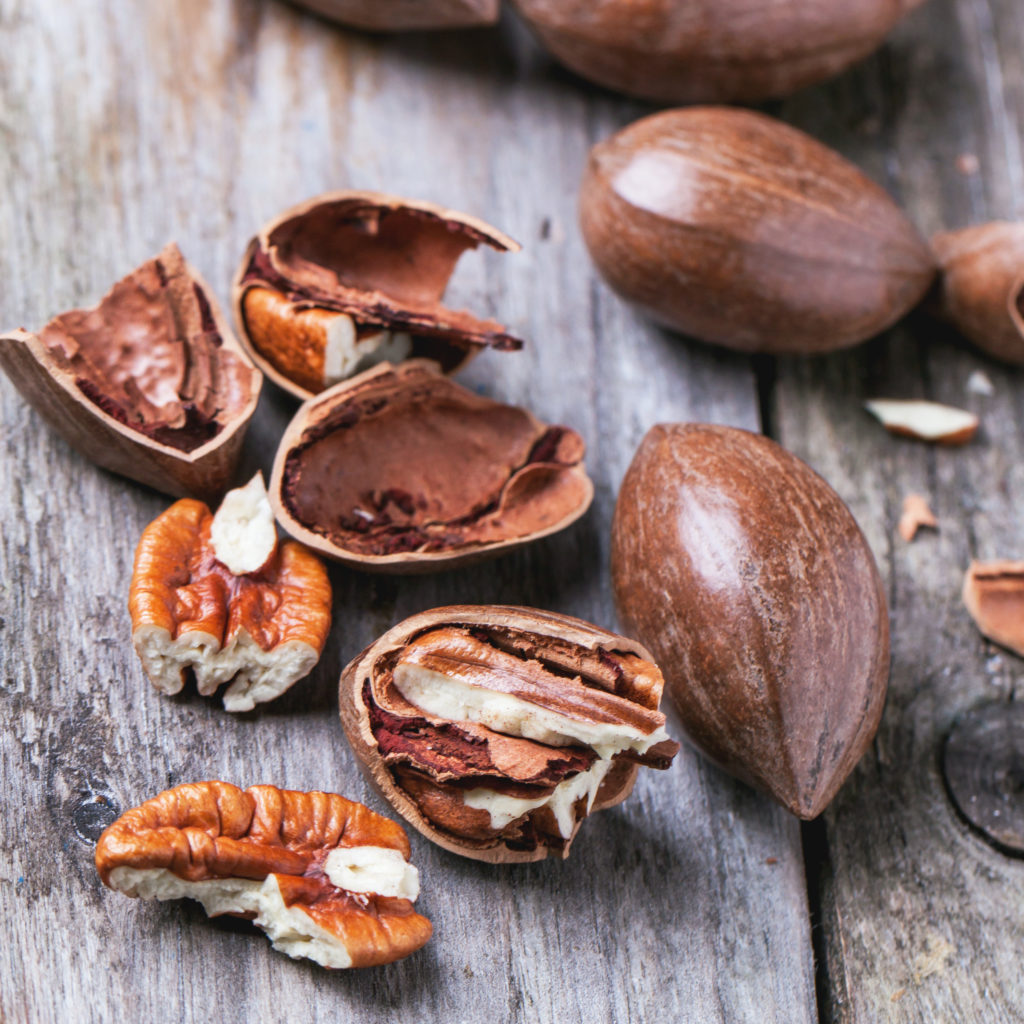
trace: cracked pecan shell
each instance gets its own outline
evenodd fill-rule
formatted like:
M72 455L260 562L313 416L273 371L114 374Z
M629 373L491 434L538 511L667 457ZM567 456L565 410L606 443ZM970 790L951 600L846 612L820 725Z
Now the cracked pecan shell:
M0 336L0 365L24 397L70 445L100 466L170 494L210 498L223 492L235 469L248 423L256 407L263 377L244 354L206 285L173 244L120 280L95 308L61 313L35 334L20 329Z
M396 367L380 366L333 388L301 406L278 447L269 494L279 521L288 532L319 552L357 568L380 572L413 573L448 568L502 552L564 529L583 515L594 491L583 465L584 441L573 429L542 424L526 410L481 397L439 374L431 364L419 360Z
M491 862L535 861L549 856L566 857L583 819L591 812L620 803L632 790L639 764L667 769L679 746L665 734L665 716L658 710L663 684L661 673L641 645L576 619L528 608L455 606L420 613L392 628L346 667L340 683L340 713L345 732L367 775L401 816L433 842L464 856Z
M310 672L320 657L331 622L331 588L324 564L304 546L292 541L278 543L269 504L261 485L250 499L258 504L258 513L247 506L243 515L229 519L217 545L217 534L233 495L241 495L254 486L229 493L216 517L204 503L191 499L181 499L150 524L143 533L136 552L129 602L135 647L153 684L163 693L174 694L183 688L187 672L193 672L200 695L211 695L222 683L231 682L223 698L228 711L249 711L257 704L273 699ZM239 558L239 550L252 560L233 569L224 563Z
M441 298L462 253L484 244L498 251L518 251L518 244L493 227L473 217L432 204L374 192L342 191L323 194L288 210L264 227L249 245L234 281L233 305L240 336L251 357L276 384L303 400L380 362L429 357L447 373L452 373L482 348L517 349L523 344L500 323L443 307Z
M101 834L95 853L96 868L104 885L132 896L163 899L190 897L201 902L209 915L232 914L249 918L269 935L274 948L291 956L310 958L328 968L363 967L389 963L420 949L431 936L431 923L412 909L418 892L418 875L408 862L411 850L403 828L363 806L332 793L287 791L266 784L243 790L226 782L208 781L174 787L124 814Z

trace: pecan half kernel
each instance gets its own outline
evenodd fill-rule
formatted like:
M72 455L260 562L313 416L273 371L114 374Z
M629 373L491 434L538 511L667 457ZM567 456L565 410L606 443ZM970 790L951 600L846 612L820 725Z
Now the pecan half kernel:
M424 613L396 626L347 667L341 682L341 714L351 744L384 794L414 827L440 845L470 857L494 861L535 860L550 855L566 856L582 820L593 810L619 803L631 790L638 764L666 769L679 747L665 732L665 718L658 710L663 676L639 645L574 619L528 609L456 607Z
M160 899L193 898L201 903L209 916L230 914L249 918L269 936L274 948L294 958L308 958L330 969L388 964L417 950L431 937L431 923L412 909L419 887L417 870L407 862L411 851L404 831L391 821L334 793L288 791L265 785L242 790L225 782L212 781L178 786L125 813L100 836L94 859L103 884L131 896Z
M231 682L223 697L228 711L245 711L276 697L310 672L319 659L330 627L332 590L323 563L301 544L289 541L279 545L263 482L258 476L248 486L229 493L215 517L204 503L186 498L176 503L146 528L137 548L130 594L134 646L152 683L163 693L176 694L183 688L187 672L193 672L200 695L210 695L224 682Z

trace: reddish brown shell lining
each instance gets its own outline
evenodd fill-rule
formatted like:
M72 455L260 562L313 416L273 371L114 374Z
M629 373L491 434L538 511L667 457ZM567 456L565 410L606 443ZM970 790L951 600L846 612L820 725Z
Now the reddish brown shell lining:
M542 770L529 777L513 778L493 762L485 738L491 731L482 726L471 726L478 733L472 736L458 723L437 724L421 716L392 714L375 702L373 681L365 679L361 694L373 737L396 784L414 801L422 814L439 830L461 839L489 843L497 837L512 849L533 850L541 843L556 851L566 845L567 839L551 829L550 815L531 815L500 830L489 827L487 813L462 806L458 791L482 786L508 796L537 800L550 795L558 784L592 767L598 759L596 752L581 746L551 748L526 740L503 737L504 742L552 752ZM538 647L544 638L514 630L500 637L484 627L453 622L430 627L407 639L408 644L438 629L463 629L478 640L527 661L538 661L546 672L568 679L578 678L598 691L608 693L628 688L624 667L609 652L601 651L595 660L602 678L593 680L563 662L546 660ZM641 755L628 750L617 755L614 760L662 769L669 767L680 745L668 739ZM398 654L397 650L377 666L377 685L388 686ZM583 660L593 652L578 651L577 658Z
M303 436L303 441L289 452L282 477L281 497L291 513L303 526L339 544L348 551L361 554L386 555L413 551L438 552L466 543L468 529L499 508L505 487L486 495L468 514L443 522L414 522L427 510L427 496L391 486L358 495L358 504L348 508L338 507L333 522L323 522L303 513L298 489L304 454L317 443L336 433L350 429L389 405L389 396L350 403ZM505 484L527 466L571 467L575 462L557 460L562 443L572 453L583 444L575 432L559 425L548 428L533 445L524 461L509 468L505 478ZM420 397L429 398L434 381L429 379L426 385L403 396L403 400L411 406Z
M95 308L65 312L51 320L38 335L59 363L72 372L77 389L90 401L121 424L169 447L189 453L207 443L223 429L226 409L244 403L251 392L251 370L237 354L225 348L208 298L193 278L180 252L172 245L119 281ZM166 385L180 374L174 395Z
M440 307L427 311L417 311L400 307L379 292L371 291L361 292L357 302L350 295L336 294L315 286L299 284L283 274L272 263L270 257L259 245L254 245L248 266L241 279L240 286L265 285L283 295L299 309L316 307L349 315L361 326L371 326L413 335L413 356L433 359L448 369L462 360L466 348L488 347L501 351L516 351L523 347L522 340L508 332L469 317L467 322L453 326L451 320L469 316L465 314L450 314Z
M405 717L389 713L374 702L371 685L368 679L363 688L362 698L369 714L371 729L381 752L390 763L404 761L424 772L435 776L452 774L466 780L466 786L485 785L510 795L536 797L548 795L553 787L568 777L589 769L597 758L595 753L584 748L559 748L559 758L548 761L546 769L526 782L509 780L491 760L486 745L481 739L469 735L456 724L436 725L421 717Z

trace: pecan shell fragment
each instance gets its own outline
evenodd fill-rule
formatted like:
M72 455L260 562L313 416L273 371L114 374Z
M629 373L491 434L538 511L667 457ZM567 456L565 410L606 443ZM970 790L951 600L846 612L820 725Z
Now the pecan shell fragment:
M248 361L205 284L173 243L113 286L96 308L63 312L35 334L20 330L0 336L0 365L26 399L71 446L102 467L171 494L211 497L222 493L234 470L248 423L256 407L263 376Z
M155 688L166 694L180 693L189 670L194 674L200 695L211 695L222 683L231 682L223 697L228 711L249 711L258 703L274 699L311 671L321 655L331 622L331 588L323 563L299 542L278 543L263 483L258 477L246 488L229 493L215 517L203 502L185 498L174 504L145 529L137 548L129 598L134 645Z
M635 643L573 618L525 608L454 606L419 614L397 625L357 657L343 672L340 690L341 717L348 739L374 784L411 825L444 848L484 861L530 861L567 854L584 816L620 802L631 792L639 764L667 769L679 746L667 736L658 706L664 680L644 649Z
M125 813L99 836L94 859L103 884L131 896L162 899L193 898L201 902L209 916L230 914L249 918L267 933L274 948L294 958L306 957L328 968L362 967L390 963L421 948L431 936L431 923L412 909L419 887L417 871L408 862L411 850L403 828L359 804L332 793L287 791L263 784L244 790L224 782L211 781L178 786Z
M482 348L517 349L523 344L500 323L443 307L440 300L461 255L483 244L499 251L518 251L519 244L480 220L436 205L373 192L342 191L321 195L288 210L269 224L251 241L236 276L232 299L241 337L253 359L275 383L300 398L307 398L382 361L396 363L407 358L430 358L448 373L457 369Z
M396 367L381 365L316 397L300 408L279 445L269 492L279 521L289 533L319 552L350 565L372 571L410 573L450 567L504 551L566 528L587 510L594 490L583 466L584 441L573 429L542 424L526 410L484 398L443 377L430 363L415 360Z

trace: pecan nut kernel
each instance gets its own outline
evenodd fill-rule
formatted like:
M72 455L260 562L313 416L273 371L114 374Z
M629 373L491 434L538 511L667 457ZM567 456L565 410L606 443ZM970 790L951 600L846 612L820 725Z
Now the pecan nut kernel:
M665 732L665 717L657 710L664 681L642 646L575 619L525 608L467 607L442 608L412 617L388 632L347 667L341 682L341 719L353 748L383 794L414 827L443 847L473 858L491 861L531 861L551 855L566 857L581 822L591 811L618 804L631 791L638 764L666 769L679 747Z
M412 909L419 890L418 872L409 862L410 846L403 828L363 806L332 793L286 791L265 784L244 790L224 782L212 781L178 786L125 813L100 836L94 857L102 883L129 896L164 900L191 897L202 904L209 917L227 914L249 918L268 935L274 948L294 958L308 958L330 969L388 964L421 948L431 936L432 924Z
M215 516L204 503L186 498L174 504L145 529L137 549L129 599L134 646L152 683L163 693L174 694L182 690L188 671L194 675L200 695L210 695L223 683L231 682L223 697L227 711L250 711L257 704L276 698L311 671L321 655L331 621L331 588L323 562L297 541L278 544L272 512L259 474L247 486L228 493Z

